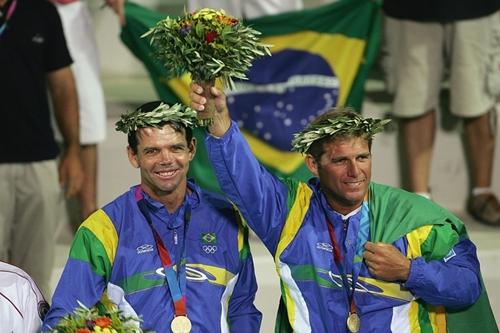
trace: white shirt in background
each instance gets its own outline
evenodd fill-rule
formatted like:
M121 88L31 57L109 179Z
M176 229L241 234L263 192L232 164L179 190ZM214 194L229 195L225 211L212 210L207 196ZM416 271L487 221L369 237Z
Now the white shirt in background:
M41 331L42 319L49 307L38 287L28 274L19 268L0 261L0 331L7 333L33 333Z

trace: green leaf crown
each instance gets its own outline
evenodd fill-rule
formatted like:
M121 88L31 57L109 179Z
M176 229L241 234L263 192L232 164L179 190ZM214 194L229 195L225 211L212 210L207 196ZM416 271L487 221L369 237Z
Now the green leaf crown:
M272 54L269 52L270 45L260 43L258 37L261 33L243 24L240 20L225 14L223 10L205 8L192 13L186 13L181 17L175 19L168 17L160 21L141 37L149 37L156 57L166 69L168 77L180 76L186 72L190 72L193 80L197 82L210 82L221 76L224 86L234 88L233 78L247 79L246 74L254 58Z
M340 112L330 111L326 117L321 116L314 122L307 127L301 132L294 134L294 138L292 141L292 151L296 151L302 153L307 153L313 143L326 137L334 137L365 136L371 140L375 134L381 131L386 124L392 120L388 119L382 119L364 118L354 112L348 111L349 112L342 111Z
M177 103L171 106L161 102L160 105L153 110L148 112L143 112L139 109L128 113L122 114L120 119L116 124L115 129L126 134L136 131L140 128L149 127L159 127L166 122L171 122L178 123L188 128L196 127L198 123L196 112L192 109L181 104Z

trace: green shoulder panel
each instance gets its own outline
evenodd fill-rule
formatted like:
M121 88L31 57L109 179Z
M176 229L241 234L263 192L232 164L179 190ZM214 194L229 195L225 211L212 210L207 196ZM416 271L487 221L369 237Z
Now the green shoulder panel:
M95 274L103 276L108 280L111 274L112 267L116 253L116 249L118 244L118 236L111 220L103 210L98 210L82 223L76 234L70 250L70 258L84 261L89 263Z
M279 177L280 181L286 186L288 190L287 205L287 211L290 211L295 201L297 195L297 191L301 182L291 178L283 178Z

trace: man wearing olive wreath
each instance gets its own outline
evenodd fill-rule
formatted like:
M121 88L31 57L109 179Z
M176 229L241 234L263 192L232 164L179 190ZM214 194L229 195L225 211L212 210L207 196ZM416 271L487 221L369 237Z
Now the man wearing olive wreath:
M320 116L292 141L293 149L305 154L305 163L314 176L308 183L275 177L258 163L236 125L230 118L223 92L212 86L208 99L215 99L216 111L206 139L207 150L222 190L239 209L246 220L274 257L281 284L281 302L276 327L276 332L423 332L498 332L485 291L482 287L479 265L474 244L468 238L463 223L455 216L428 200L402 190L371 182L371 145L373 136L382 129L387 121L362 117L348 109L332 110ZM205 112L207 100L202 87L193 83L190 90L191 106L200 113Z
M141 318L140 329L161 332L259 332L261 314L252 303L257 289L252 260L247 241L248 232L237 210L224 198L204 191L187 178L189 164L196 152L196 141L191 130L197 122L195 111L177 104L171 107L161 102L151 102L143 105L134 112L123 115L115 127L128 135L128 157L132 165L141 171L141 183L91 215L80 227L73 242L68 261L53 297L53 303L44 323L45 331L55 326L61 318L73 312L79 302L90 308L101 300L105 306L107 298L126 314Z

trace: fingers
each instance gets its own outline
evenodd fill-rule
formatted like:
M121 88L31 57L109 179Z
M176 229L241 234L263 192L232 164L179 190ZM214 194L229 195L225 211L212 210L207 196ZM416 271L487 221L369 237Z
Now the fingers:
M194 81L192 81L190 85L191 91L195 92L197 94L201 95L203 92L203 88L198 84Z
M217 88L214 86L212 87L211 87L210 91L213 96L218 97L222 95L222 91Z
M373 252L371 253L375 252L376 246L376 244L372 242L368 241L366 242L364 247L366 251Z
M191 101L190 104L191 108L198 111L203 111L205 108L205 104L207 103L207 99L202 95L203 93L203 88L199 85L194 82L193 81L190 85L190 89L189 96Z
M205 109L205 105L207 101L206 98L203 97L192 93L190 93L190 100L191 98L190 107L193 109L197 111L202 111Z
M82 186L84 179L84 175L82 167L79 159L79 155L73 152L73 153L66 152L64 156L61 160L59 167L59 181L62 188L64 189L66 197L71 197L77 194L80 190Z
M61 188L65 188L66 186L67 172L66 167L65 169L61 163L58 168L58 176L59 184Z
M71 197L77 194L80 190L82 186L84 178L83 173L82 174L80 170L70 170L67 172L63 172L66 176L65 183L65 191L66 197Z
M82 183L82 179L80 179L77 177L70 177L72 176L68 177L68 185L66 189L66 196L68 197L72 197L78 193L80 191Z
M407 279L409 272L410 261L394 246L390 244L380 243L375 243L367 242L365 245L365 251L363 255L366 265L370 273L378 278L388 281L400 280L404 281Z

